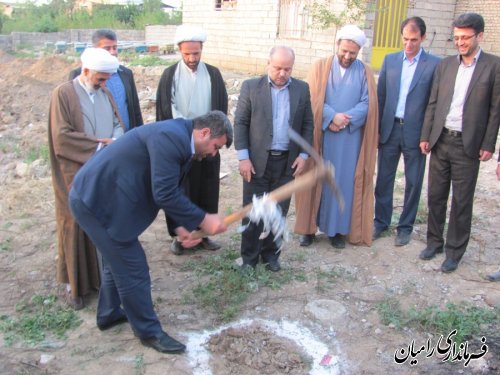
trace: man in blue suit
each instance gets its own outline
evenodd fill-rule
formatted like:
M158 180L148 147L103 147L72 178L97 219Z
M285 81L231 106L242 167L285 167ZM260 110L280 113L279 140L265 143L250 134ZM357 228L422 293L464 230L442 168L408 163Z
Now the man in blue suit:
M426 37L426 24L420 17L411 17L402 22L401 28L404 50L386 56L379 77L377 90L379 101L380 131L377 178L375 192L375 216L373 234L373 240L377 239L390 226L393 208L393 194L396 172L401 153L404 158L405 187L404 204L397 228L395 246L403 246L409 243L418 208L425 168L425 156L420 152L419 143L424 116L430 93L434 71L440 60L436 57L426 53L420 46Z
M208 156L215 156L225 144L228 148L232 141L232 127L225 114L219 111L213 111L192 120L181 119L164 121L133 129L94 156L83 166L75 177L70 194L70 206L74 217L102 254L103 260L103 274L97 309L97 325L100 330L105 330L128 320L134 332L144 345L165 353L178 353L185 350L185 346L164 332L153 308L148 264L138 237L155 219L159 210L163 209L175 223L175 231L183 246L192 247L200 241L193 239L190 232L199 227L207 234L217 234L227 229L222 217L216 214L208 214L192 203L182 192L181 179L188 172L192 159L200 160Z

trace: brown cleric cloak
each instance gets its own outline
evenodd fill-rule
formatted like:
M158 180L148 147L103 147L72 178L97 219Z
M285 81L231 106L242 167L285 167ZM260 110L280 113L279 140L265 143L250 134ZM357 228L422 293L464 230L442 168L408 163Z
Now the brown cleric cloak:
M373 179L378 141L378 104L373 73L366 64L365 69L368 83L369 105L366 123L363 129L363 138L355 174L354 194L351 223L351 230L348 240L353 244L371 246L372 240L374 209ZM307 79L310 88L312 109L314 116L314 131L313 146L322 156L322 141L323 135L322 128L323 108L326 91L326 85L333 61L333 55L315 63L309 73ZM312 189L295 195L296 220L294 231L299 234L312 234L317 232L317 215L320 203L322 184L318 182ZM310 157L306 164L306 172L314 167L314 161Z
M99 269L95 247L73 218L68 205L68 195L74 176L83 164L95 153L98 143L96 137L84 134L84 123L78 96L73 86L73 80L57 86L52 93L49 110L48 125L48 141L55 201L58 258L57 259L57 282L70 283L72 296L74 298L88 294L93 289L98 289L100 284ZM112 104L115 114L119 118L118 111L109 91L104 89Z

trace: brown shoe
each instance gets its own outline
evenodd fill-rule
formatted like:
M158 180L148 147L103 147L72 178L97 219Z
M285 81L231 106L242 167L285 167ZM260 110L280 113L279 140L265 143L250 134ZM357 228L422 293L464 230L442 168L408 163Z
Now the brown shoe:
M180 242L175 238L174 238L171 244L170 249L171 252L176 255L181 255L183 252L184 248Z
M214 251L220 249L221 247L221 245L207 237L204 237L201 242L200 245L204 248L202 249Z

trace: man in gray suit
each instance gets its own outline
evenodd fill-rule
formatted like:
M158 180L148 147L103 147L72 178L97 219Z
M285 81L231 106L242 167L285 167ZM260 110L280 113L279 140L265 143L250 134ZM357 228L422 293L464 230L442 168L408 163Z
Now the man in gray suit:
M479 45L484 35L484 21L481 15L474 13L466 13L459 16L453 23L454 39L459 55L446 58L439 64L435 74L420 141L421 151L426 154L432 151L429 166L428 201L429 212L428 216L427 247L420 253L420 258L426 260L431 259L438 253L445 251L446 258L441 267L442 272L448 273L455 271L466 249L470 236L474 194L480 161L490 160L494 151L500 120L500 58L484 52ZM446 243L443 238L450 184L453 186L452 200Z
M259 78L248 80L243 83L235 115L235 147L238 153L239 170L243 180L243 205L251 203L253 195L258 196L271 191L289 182L303 172L308 155L289 139L288 130L289 126L311 144L313 135L313 118L308 83L291 78L295 55L291 47L277 46L271 49L267 69L268 74ZM279 251L272 235L262 240L258 239L262 231L262 222L258 225L251 223L242 235L241 252L244 267L255 267L260 259L270 271L276 272L280 270ZM290 203L290 199L280 203L282 215L286 217Z
M425 156L420 152L419 143L424 116L430 93L433 74L440 59L427 53L420 47L426 36L426 24L420 17L412 17L402 21L401 28L404 50L386 56L379 77L377 91L379 102L380 130L377 178L375 192L375 216L373 234L374 241L390 226L393 208L393 194L396 172L401 154L403 154L405 170L405 187L404 204L397 228L395 246L403 246L409 243L418 208L425 168Z

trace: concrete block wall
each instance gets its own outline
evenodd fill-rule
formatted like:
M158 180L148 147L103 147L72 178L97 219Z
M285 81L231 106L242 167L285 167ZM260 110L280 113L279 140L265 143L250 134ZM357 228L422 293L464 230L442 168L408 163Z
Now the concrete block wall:
M145 39L146 43L153 43L158 45L163 46L169 45L174 43L175 32L177 27L176 25L149 25L145 27Z

